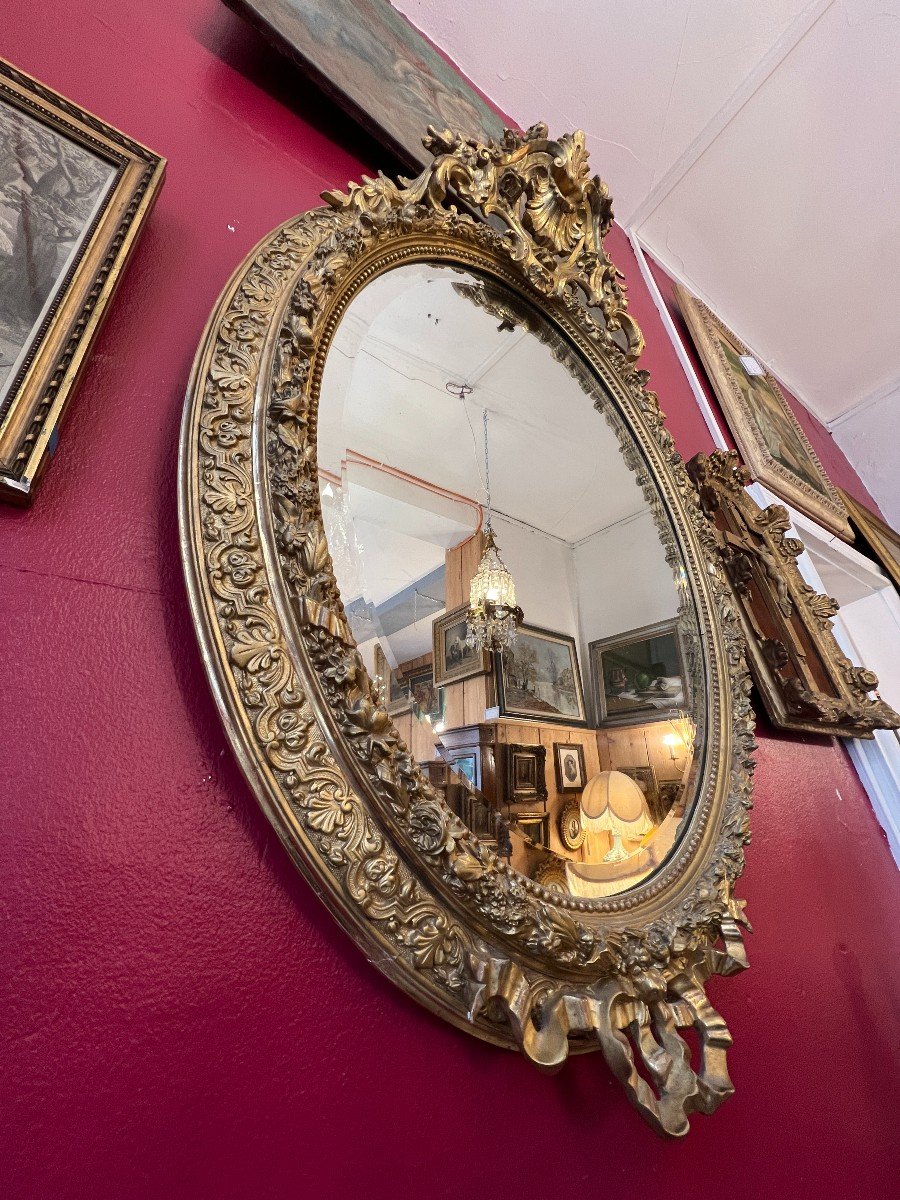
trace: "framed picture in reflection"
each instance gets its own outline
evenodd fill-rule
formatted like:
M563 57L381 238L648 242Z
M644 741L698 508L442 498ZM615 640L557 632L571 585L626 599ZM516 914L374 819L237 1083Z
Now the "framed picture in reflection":
M165 160L0 59L0 499L27 505L54 448L65 410L122 271L164 178Z
M471 646L467 643L467 605L463 605L435 619L433 623L433 649L434 681L436 685L458 682L476 675L487 673L490 668L490 655Z
M411 702L414 714L427 719L434 724L443 721L445 698L444 688L435 685L432 665L428 664L409 672L406 676L405 682Z
M399 671L390 667L381 645L376 644L375 651L375 673L381 680L386 708L389 715L399 715L409 710L412 702L408 683Z
M562 792L582 791L586 783L586 771L584 749L581 744L561 743L554 743L553 749L557 791Z
M528 813L526 814L516 814L513 819L515 828L534 845L541 848L549 849L549 816L541 813Z
M670 718L678 711L690 706L677 620L673 619L591 642L589 650L592 685L599 725L605 726L643 723Z
M498 703L500 715L579 725L586 724L584 699L574 637L522 624L513 646L494 656L497 683Z

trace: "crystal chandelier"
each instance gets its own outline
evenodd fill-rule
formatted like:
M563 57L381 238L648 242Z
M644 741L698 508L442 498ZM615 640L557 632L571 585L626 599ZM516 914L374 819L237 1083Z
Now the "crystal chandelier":
M515 586L512 576L499 554L491 524L491 501L488 446L488 418L486 408L483 412L485 462L486 519L484 527L485 545L481 561L470 586L470 597L467 618L467 643L478 650L501 651L509 647L516 639L518 626L523 617L522 610L516 605Z

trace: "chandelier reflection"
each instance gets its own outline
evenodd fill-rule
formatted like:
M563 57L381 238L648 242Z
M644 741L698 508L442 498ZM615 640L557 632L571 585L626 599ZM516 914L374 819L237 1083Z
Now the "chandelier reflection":
M515 640L524 613L516 604L515 587L512 576L499 554L492 529L489 523L485 529L485 549L478 569L471 583L467 627L467 644L480 650L501 651L509 647Z
M467 644L479 650L502 652L514 643L524 613L516 604L515 586L511 573L500 556L491 524L491 502L488 430L488 412L483 409L484 448L484 483L486 495L486 518L484 528L485 545L479 567L471 582L467 626ZM464 385L460 385L460 398L464 403L465 394Z

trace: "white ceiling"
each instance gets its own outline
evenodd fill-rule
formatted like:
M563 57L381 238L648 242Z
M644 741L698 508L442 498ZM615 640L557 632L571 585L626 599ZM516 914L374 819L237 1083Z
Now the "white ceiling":
M466 540L480 526L485 499L482 412L489 413L491 490L495 512L504 516L501 550L512 533L531 575L555 578L557 558L596 533L649 510L640 486L622 457L617 437L578 382L539 339L523 327L501 327L500 319L455 290L474 278L455 269L419 264L400 267L377 278L358 294L342 318L326 360L317 420L317 446L326 528L336 575L361 643L377 636L395 663L420 655L430 648L431 618L443 607L445 550ZM464 383L473 389L466 399L446 391L447 382ZM522 526L546 536L529 538ZM657 554L668 578L661 544Z
M341 322L328 358L322 385L318 424L319 467L340 477L349 450L478 503L484 503L482 410L488 409L492 498L496 511L572 544L647 507L637 480L624 464L616 437L567 370L538 339L523 329L498 331L498 319L458 294L452 285L472 278L450 269L423 265L400 268L380 277L360 292ZM474 389L465 402L445 389L448 382L466 383ZM559 479L578 482L559 488Z
M493 0L393 0L499 107L523 126L545 119L553 132L584 128L595 168L610 185L617 217L673 273L710 304L820 419L826 422L889 516L900 522L900 473L896 469L896 437L878 437L871 424L893 431L900 422L900 321L897 300L900 246L900 0L645 0L641 5L598 0Z

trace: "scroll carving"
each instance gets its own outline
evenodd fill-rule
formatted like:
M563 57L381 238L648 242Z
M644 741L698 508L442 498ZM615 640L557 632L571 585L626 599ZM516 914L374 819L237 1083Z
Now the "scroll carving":
M748 835L753 739L743 637L713 533L636 358L643 343L602 242L613 217L606 187L590 176L581 133L550 141L543 125L484 146L445 131L428 131L434 162L416 181L371 180L325 196L329 207L298 216L266 238L247 260L219 301L195 364L182 438L181 509L183 551L190 595L204 655L226 726L264 809L293 856L379 969L438 1012L489 1041L517 1045L540 1067L555 1068L566 1059L570 1037L601 1050L641 1114L660 1131L680 1137L692 1111L711 1112L732 1090L723 1061L730 1035L704 996L706 980L747 966L739 931L743 906L732 896ZM401 262L434 259L475 268L547 308L612 394L646 457L632 463L691 573L709 658L713 713L707 737L708 778L683 841L659 873L622 896L587 902L519 875L467 830L425 779L396 730L354 644L335 579L320 510L316 455L318 389L330 338L350 299L377 273ZM695 1028L702 1052L695 1067L679 1028Z

